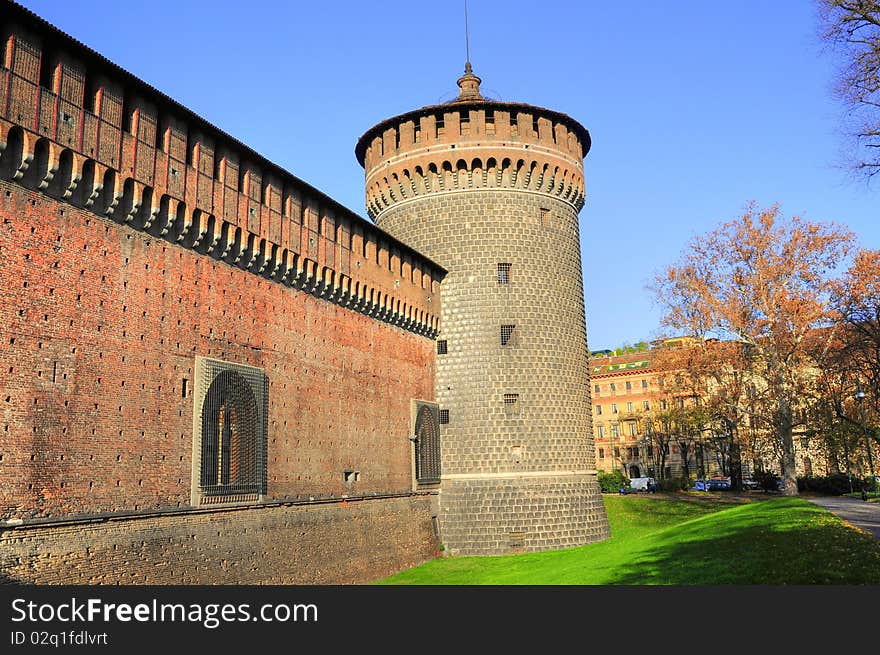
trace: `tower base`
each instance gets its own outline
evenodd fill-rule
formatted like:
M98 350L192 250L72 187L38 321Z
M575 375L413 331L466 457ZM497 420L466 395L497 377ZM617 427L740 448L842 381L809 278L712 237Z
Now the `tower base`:
M611 536L596 474L561 474L557 475L536 475L520 474L507 477L483 475L444 477L440 497L440 522L441 538L447 554L464 556L509 554L559 549L578 546L604 540Z

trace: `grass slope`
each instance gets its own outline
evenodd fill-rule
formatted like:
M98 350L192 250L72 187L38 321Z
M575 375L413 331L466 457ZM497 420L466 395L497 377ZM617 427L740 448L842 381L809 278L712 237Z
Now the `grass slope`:
M604 542L565 550L496 557L443 557L385 579L378 584L520 585L575 584L579 585L836 584L880 584L880 546L874 538L847 525L832 514L802 499L778 497L743 503L719 494L714 498L703 496L604 496L612 537Z

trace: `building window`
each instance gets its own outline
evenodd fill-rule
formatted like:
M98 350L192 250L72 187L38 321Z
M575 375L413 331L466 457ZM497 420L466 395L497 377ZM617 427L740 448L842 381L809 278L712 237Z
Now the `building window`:
M615 447L614 450L614 457L619 459L620 457L620 452L619 447Z
M266 494L266 475L268 411L268 379L261 369L198 357L196 361L197 373L196 389L200 389L195 410L199 418L196 436L197 442L198 463L192 468L200 496L193 499L194 504L211 503L211 498L260 494Z
M629 435L632 436L636 436L637 434L636 425L633 421L628 424L629 428Z
M601 393L600 392L600 384L599 386L598 384L594 386L594 392L597 394Z
M511 341L515 327L515 325L501 325L501 346L507 345Z
M510 279L511 263L497 263L497 280L498 284L505 284L505 285L510 283Z
M551 222L552 220L551 216L551 212L549 208L540 208L540 217L541 223L543 227L547 227L551 226Z
M625 383L625 387L627 391L631 391L632 390L632 386L631 381L626 381Z
M520 407L519 398L519 394L515 393L505 393L503 396L503 406L505 414L508 416L518 415Z
M653 447L652 445L648 445L647 448L647 457L649 458L653 458Z
M417 409L415 429L415 456L416 480L420 483L434 483L440 481L440 451L439 428L439 411L435 404L417 403Z
M641 382L642 389L648 389L648 382L646 379L642 379Z
M665 400L660 400L660 409L662 410L666 410L667 408L667 401Z
M600 448L598 450L600 460L605 458L605 452L604 448Z
M613 438L614 437L618 437L620 436L619 431L619 425L615 423L611 425L611 430Z
M618 407L616 403L612 403L611 406L611 410L614 414L618 413Z
M598 415L602 415L602 406L600 405L595 405L596 413Z
M643 408L645 411L649 411L650 409L650 401L646 400L644 400L643 403Z
M611 391L613 392L616 391L616 387L615 383L611 382L609 386Z
M634 410L633 403L632 401L628 401L627 404L627 411L628 413L632 413Z
M450 415L448 409L439 409L439 424L450 424Z
M597 426L597 436L600 440L604 438L604 427L600 425L601 426Z
M443 355L447 354L448 350L447 340L437 340L437 354Z

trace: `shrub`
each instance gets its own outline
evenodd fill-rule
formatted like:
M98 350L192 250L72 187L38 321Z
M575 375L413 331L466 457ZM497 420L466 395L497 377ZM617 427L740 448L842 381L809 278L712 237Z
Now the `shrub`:
M600 486L601 493L617 493L622 486L628 489L629 485L629 480L620 470L615 470L611 472L598 471L598 479Z
M834 473L826 476L805 476L797 478L798 488L799 491L810 491L822 494L835 496L850 493L851 489L849 479L845 473ZM854 477L852 485L853 490L859 490L859 480Z
M678 478L667 478L659 481L658 486L660 491L669 492L673 492L687 490L689 486L686 479Z
M780 479L773 471L755 471L752 477L758 484L760 488L766 492L773 491L773 492L778 491L779 487L778 486Z

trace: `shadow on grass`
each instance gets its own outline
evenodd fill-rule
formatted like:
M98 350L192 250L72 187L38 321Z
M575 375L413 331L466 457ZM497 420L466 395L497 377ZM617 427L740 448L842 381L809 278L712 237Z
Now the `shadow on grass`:
M846 527L834 516L801 499L780 499L746 505L699 517L656 533L643 549L632 551L630 559L618 568L607 583L625 585L695 585L718 584L755 585L826 584L880 584L880 546L873 537Z

